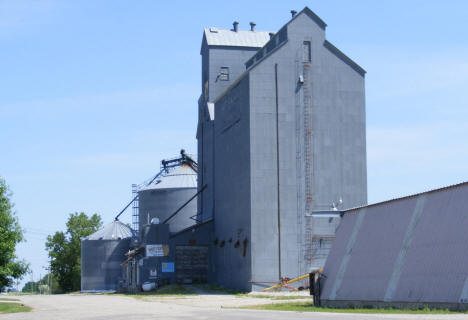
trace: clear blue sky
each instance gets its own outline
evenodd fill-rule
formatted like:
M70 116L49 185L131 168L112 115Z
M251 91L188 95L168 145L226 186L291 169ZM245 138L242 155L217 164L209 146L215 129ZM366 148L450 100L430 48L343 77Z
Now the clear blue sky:
M48 262L44 246L45 236L63 228L69 212L100 213L107 224L131 197L131 184L140 182L157 172L161 158L176 156L181 147L196 155L197 99L200 93L200 48L203 26L230 28L233 20L240 20L240 28L247 29L249 21L256 21L258 30L277 31L289 18L291 9L301 10L306 4L328 24L327 39L366 69L368 177L369 202L375 202L468 180L468 1L396 1L241 1L37 1L0 0L0 174L10 185L20 222L25 227L27 241L19 246L18 255L31 263L36 279ZM129 213L121 220L131 221Z

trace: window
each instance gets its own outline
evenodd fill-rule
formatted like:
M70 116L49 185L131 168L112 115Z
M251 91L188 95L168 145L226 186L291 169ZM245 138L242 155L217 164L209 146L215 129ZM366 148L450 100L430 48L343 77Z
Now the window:
M221 67L220 70L219 75L219 79L222 81L229 81L229 67Z
M311 42L309 41L304 41L303 44L303 61L306 62L310 62L311 60Z

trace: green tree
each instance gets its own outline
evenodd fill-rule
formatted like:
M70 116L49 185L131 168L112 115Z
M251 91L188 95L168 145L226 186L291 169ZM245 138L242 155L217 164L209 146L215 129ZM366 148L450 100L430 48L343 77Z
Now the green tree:
M50 274L46 274L43 278L38 281L34 282L32 281L26 282L21 291L25 293L39 293L48 294L52 293L51 290L50 285L52 285L53 291L53 293L61 293L58 289L58 284L55 278Z
M12 285L14 279L20 279L29 270L27 264L23 261L18 261L15 253L16 245L23 240L23 234L17 218L12 209L13 205L10 200L11 194L8 187L3 179L0 177L0 291L4 291L4 288Z
M80 290L81 284L81 240L85 237L97 231L102 225L101 217L97 214L93 214L90 218L84 212L70 214L69 218L66 224L67 228L66 232L57 232L52 236L47 236L46 248L51 258L51 267L52 273L56 278L61 290L67 292Z

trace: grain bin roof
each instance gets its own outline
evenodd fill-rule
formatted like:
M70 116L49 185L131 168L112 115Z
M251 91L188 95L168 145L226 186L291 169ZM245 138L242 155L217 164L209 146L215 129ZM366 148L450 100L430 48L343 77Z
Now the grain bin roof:
M142 189L139 191L160 189L181 188L197 188L197 174L188 164L184 164L169 172L168 174Z
M204 28L204 34L206 41L209 46L227 46L250 47L255 47L259 48L263 47L266 43L270 39L269 32L263 31L255 31L239 30L236 32L231 30L213 28Z
M119 221L115 221L101 229L85 238L85 240L116 240L128 238L132 237L135 234L131 228Z

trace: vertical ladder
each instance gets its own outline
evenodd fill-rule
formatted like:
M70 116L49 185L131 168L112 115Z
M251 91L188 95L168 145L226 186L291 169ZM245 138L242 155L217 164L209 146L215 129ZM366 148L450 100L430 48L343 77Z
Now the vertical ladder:
M305 196L305 214L312 214L313 188L313 147L312 110L312 101L310 83L309 79L310 75L310 69L311 67L309 62L303 62L302 71L303 79L303 83L302 87L303 91L303 103L304 147L304 164L305 188L304 192ZM312 263L313 255L314 250L313 245L313 221L312 217L306 217L305 222L304 257L307 262Z
M305 62L303 65L303 80L304 82L302 87L303 89L304 111L303 117L304 123L304 144L305 188L305 198L306 196L305 210L306 214L310 214L312 211L312 186L313 180L312 147L312 107L311 94L309 84L310 63Z
M137 196L138 196L138 185L136 184L132 184L132 194L134 201L133 199L132 208L132 223L133 229L138 235L139 229L139 200Z

